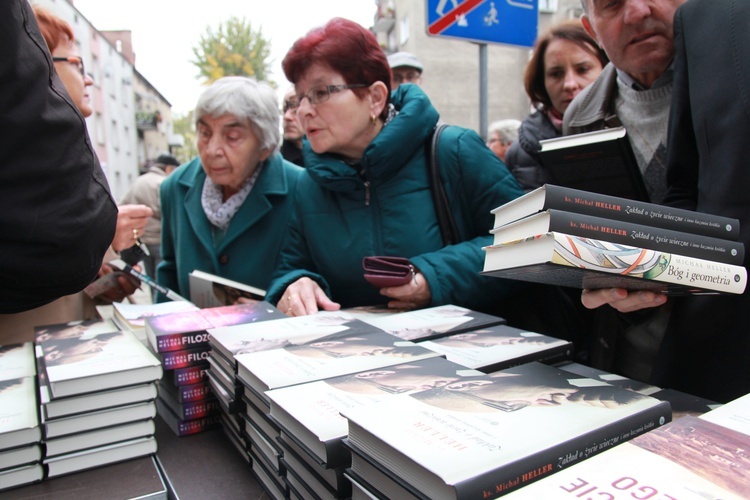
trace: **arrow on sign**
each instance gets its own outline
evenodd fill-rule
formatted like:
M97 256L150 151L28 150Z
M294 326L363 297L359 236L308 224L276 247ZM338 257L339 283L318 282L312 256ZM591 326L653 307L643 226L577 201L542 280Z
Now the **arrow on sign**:
M443 16L439 18L428 27L428 33L431 35L438 35L440 34L454 24L462 16L469 13L485 1L486 0L466 0Z

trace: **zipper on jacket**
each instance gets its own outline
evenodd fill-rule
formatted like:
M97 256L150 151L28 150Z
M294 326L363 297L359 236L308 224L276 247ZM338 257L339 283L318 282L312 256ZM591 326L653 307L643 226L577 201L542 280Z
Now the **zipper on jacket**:
M365 206L370 206L370 189L371 183L367 178L365 166L361 166L359 170L358 174L361 178L363 180L363 184L365 189Z

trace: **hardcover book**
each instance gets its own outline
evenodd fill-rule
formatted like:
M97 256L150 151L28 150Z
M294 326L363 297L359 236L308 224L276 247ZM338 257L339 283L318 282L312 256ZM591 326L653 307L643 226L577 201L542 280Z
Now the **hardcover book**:
M449 360L464 366L488 373L532 361L539 361L549 365L573 359L573 343L542 334L526 331L506 325L497 325L417 343L420 345L443 355Z
M616 127L590 132L549 139L540 141L541 148L538 154L541 162L547 169L554 184L631 199L648 201L648 194L636 159L624 127Z
M491 211L495 215L494 227L497 228L532 214L550 209L556 209L626 222L730 240L737 240L739 236L739 223L738 219L616 197L549 184L546 184Z
M586 289L623 288L630 290L650 290L671 295L708 294L724 293L741 294L747 283L747 270L742 266L731 265L599 240L594 240L556 232L550 232L522 240L485 247L485 262L482 274L496 277Z
M693 416L685 416L666 425L642 435L511 494L507 499L564 499L586 497L617 498L621 496L633 498L649 492L663 498L687 500L724 499L747 499L750 494L750 459L746 452L750 447L750 436Z
M157 398L156 403L158 414L171 430L179 437L190 435L205 431L219 426L221 417L219 413L195 419L189 420L182 419L172 412L172 411L161 399Z
M32 342L25 342L27 343L4 345L0 345L0 381L28 377L34 377L36 374L36 369L34 347Z
M38 331L39 344L43 355L47 381L53 398L63 397L155 381L162 377L162 367L159 361L136 337L133 333L124 331L93 332L89 329L85 335L70 336L67 330L48 331L43 338Z
M42 457L42 451L38 442L33 444L8 450L0 450L0 471L32 464L40 461Z
M571 212L549 209L492 230L495 245L522 239L549 232L558 232L589 239L600 240L681 255L730 264L742 265L744 258L744 245L739 242L636 224Z
M721 405L702 415L700 418L744 434L750 435L750 394L736 399L725 404Z
M402 339L415 341L431 339L494 325L505 323L503 318L453 305L443 305L434 307L388 314L379 314L371 312L362 313L352 312L354 316L363 321Z
M344 333L331 335L308 342L262 352L255 352L237 355L238 377L245 384L261 396L269 390L346 374L389 366L408 360L414 361L424 358L438 356L438 354L409 341L405 341L385 332L373 329L371 332L355 334Z
M125 302L114 302L113 307L114 311L113 315L113 319L120 329L127 330L133 332L144 344L148 343L145 331L145 318L166 314L189 311L199 309L196 305L188 301L169 301L160 303L136 304Z
M189 385L201 382L207 380L206 375L208 367L208 361L205 360L195 365L176 369L165 372L165 377L168 376L173 384L177 386Z
M49 478L97 467L130 459L154 454L157 450L157 443L155 437L151 436L121 442L50 458L45 458L44 462Z
M156 357L161 361L164 371L181 369L193 366L200 366L207 362L211 349L208 345L204 345L195 348L157 353Z
M549 475L668 422L672 416L669 404L637 393L591 380L584 386L574 384L567 373L543 364L533 362L484 376L478 381L450 383L442 387L392 398L374 405L346 410L342 413L349 421L348 443L363 454L371 457L393 474L399 477L419 496L430 498L495 498Z
M146 335L152 348L159 353L202 347L208 346L209 340L208 329L275 319L281 319L287 317L268 302L254 302L252 303L210 308L169 314L145 318L145 325Z
M351 493L351 486L344 476L345 467L330 469L323 468L298 446L292 443L288 435L284 434L277 439L283 452L282 461L288 474L290 470L294 471L301 482L305 484L321 498L348 498Z
M291 438L295 440L327 469L349 465L350 454L341 441L347 435L347 422L340 412L351 408L370 405L401 394L415 392L462 380L470 380L484 374L440 357L433 357L372 370L355 373L268 391L266 395L271 401L270 415Z
M167 392L159 393L158 399L163 403L168 406L177 417L183 420L192 420L204 417L218 413L219 409L218 403L212 393L211 398L196 401L181 403L174 399L172 395Z
M154 435L155 427L153 418L109 426L105 428L82 432L72 435L49 439L45 440L46 457L52 457L98 447L110 444Z
M172 395L173 398L180 403L196 401L205 399L210 396L211 390L208 381L205 381L194 384L182 386L176 386L170 381L162 379L158 384L158 388L159 392L167 392Z
M23 377L0 381L0 450L12 448L38 442L41 440L41 431L37 414L38 405L36 394L36 386L34 377Z
M189 274L190 300L201 308L208 308L233 305L238 303L239 299L254 301L263 301L266 294L265 290L232 280L199 270L194 270Z
M138 403L54 419L42 419L45 439L49 439L107 427L147 419L153 419L156 413L154 401Z
M29 465L3 471L0 471L0 491L40 481L44 478L44 470L40 463Z

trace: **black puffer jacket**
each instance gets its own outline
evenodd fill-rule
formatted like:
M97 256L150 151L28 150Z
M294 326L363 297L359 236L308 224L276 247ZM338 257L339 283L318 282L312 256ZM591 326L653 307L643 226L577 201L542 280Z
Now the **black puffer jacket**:
M537 153L540 149L539 141L562 136L561 132L556 129L546 114L536 111L525 119L520 126L518 140L513 143L506 154L505 162L508 168L515 177L523 189L528 192L548 182L546 172L542 166Z

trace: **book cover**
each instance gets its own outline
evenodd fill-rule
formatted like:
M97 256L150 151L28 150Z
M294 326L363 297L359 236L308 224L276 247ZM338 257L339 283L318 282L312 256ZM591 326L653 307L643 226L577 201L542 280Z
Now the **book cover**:
M556 209L632 223L736 241L739 236L739 223L738 219L616 197L549 184L546 184L491 211L495 218L493 227L497 228L532 214L550 209Z
M168 392L177 401L181 403L202 400L210 396L211 392L208 381L204 381L194 384L182 386L177 386L168 380L162 379L158 384L158 388L159 392Z
M84 335L69 336L67 330L49 331L43 337L37 332L46 370L46 378L53 398L69 396L155 381L162 377L162 367L159 361L136 337L132 332L123 331L93 332L90 328Z
M49 439L73 434L146 419L153 419L156 413L156 409L154 401L149 401L95 411L53 419L42 419L42 424L45 439Z
M125 302L113 302L113 319L120 329L131 331L144 343L148 343L145 331L145 318L155 316L172 313L199 309L196 305L188 301L181 300L158 303L136 304Z
M268 391L266 395L271 401L270 414L288 434L290 438L296 440L327 468L349 466L350 454L341 441L347 435L347 421L340 413L345 410L373 404L398 395L441 386L451 382L483 376L481 372L439 357L433 357L350 374Z
M211 349L206 343L202 346L183 350L162 352L155 355L160 360L164 370L172 370L181 369L193 366L200 366L207 362Z
M36 368L34 347L32 341L19 344L0 345L0 381L28 377L32 377L36 375Z
M287 317L268 302L254 302L247 304L241 304L180 312L145 318L145 330L150 345L155 351L160 353L207 346L209 341L208 329L275 319L281 319Z
M192 366L166 371L165 376L169 376L173 384L177 386L189 385L201 382L207 380L206 376L206 372L208 368L208 361L205 360Z
M42 451L38 443L33 444L8 450L4 450L0 449L0 471L12 468L15 468L35 463L40 461L42 457Z
M157 390L155 383L147 383L115 389L62 398L51 399L46 389L40 383L40 392L44 391L40 398L43 403L41 407L44 418L48 420L58 418L137 403L152 401L156 398Z
M154 435L155 427L153 418L130 422L79 433L72 435L49 439L45 440L45 457L51 457L81 451L123 441Z
M164 421L174 434L180 437L191 435L215 428L220 425L220 413L215 413L208 416L190 420L186 420L179 417L158 397L156 403L157 411L159 416Z
M201 308L208 308L233 305L238 303L238 300L263 301L266 294L265 290L199 270L194 270L189 275L190 300Z
M662 388L603 370L595 368L574 362L569 362L557 366L558 368L572 374L576 374L584 378L599 380L611 385L624 388L641 394L650 396L662 390Z
M158 399L172 410L177 417L183 420L192 420L204 417L218 413L220 407L217 402L215 396L211 395L211 397L203 400L182 403L178 402L172 395L167 392L163 392L159 394Z
M632 246L730 264L742 265L744 258L744 244L739 242L643 225L553 209L549 209L492 230L495 245L522 239L549 232L557 232L585 238Z
M743 267L628 246L552 232L513 242L485 247L485 262L482 274L504 278L585 289L620 288L631 290L650 290L671 295L708 294L725 293L741 294L747 285L747 270Z
M255 323L216 328L210 330L210 345L213 350L228 360L233 360L236 368L236 356L243 354L268 350L305 342L337 333L348 332L353 334L372 331L378 329L342 311L321 311L313 315L292 317Z
M573 359L573 343L549 336L504 325L497 325L417 343L444 356L449 360L464 366L488 373L532 361L539 361L549 365Z
M153 454L157 452L157 443L155 437L149 436L112 444L86 450L43 459L49 478L93 468L100 467L104 465Z
M41 431L37 414L38 405L36 394L36 386L34 377L24 377L0 381L0 450L16 447L41 441Z
M412 489L429 498L494 498L558 471L668 422L672 416L669 404L637 393L594 381L583 387L575 385L569 374L550 366L532 362L466 382L451 383L442 387L389 399L371 406L351 409L343 412L349 423L348 441L354 447L379 462L392 473L402 478Z
M385 332L374 329L370 332L357 334L341 333L327 336L307 342L261 352L255 352L237 355L238 378L261 395L269 390L336 376L393 365L408 360L414 361L424 358L438 356L438 354L409 341L405 341Z
M624 126L539 141L541 148L538 154L541 162L546 168L554 184L636 200L648 201L649 197L636 159Z
M649 494L656 498L692 500L719 499L747 499L750 494L750 457L746 454L750 446L750 436L692 416L685 416L598 455L508 495L509 500L525 499L614 498L634 498Z
M297 442L290 438L289 434L283 431L277 439L281 447L285 459L294 469L303 478L310 476L310 484L319 483L327 485L326 489L335 492L339 492L339 496L343 498L347 498L347 492L351 491L351 487L348 480L344 474L346 467L332 468L325 468L319 463L305 450L301 448Z
M503 318L453 305L444 305L427 308L400 312L392 314L381 314L375 313L370 310L364 313L355 311L351 314L363 321L402 339L415 341L426 340L477 329L492 325L506 323Z
M750 394L736 399L725 404L721 405L702 415L700 418L744 434L750 435Z
M0 471L0 491L40 481L44 478L44 469L39 463L31 465L25 466L4 471Z

